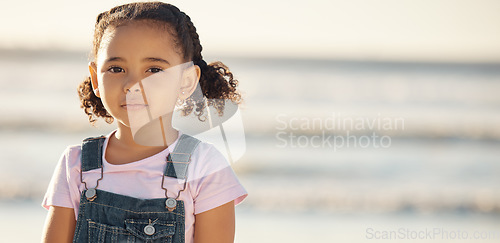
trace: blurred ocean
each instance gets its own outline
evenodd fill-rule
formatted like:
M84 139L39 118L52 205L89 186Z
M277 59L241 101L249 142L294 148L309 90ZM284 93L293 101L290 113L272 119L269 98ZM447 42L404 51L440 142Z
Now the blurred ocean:
M466 238L472 241L500 242L500 64L462 63L416 63L340 60L255 59L228 57L206 57L207 61L219 59L228 65L240 83L245 102L241 109L247 144L246 154L232 165L250 195L237 209L237 242L254 242L256 235L267 235L258 242L363 242L369 240L369 230L396 230L402 227L411 231L440 227L452 231L461 230L473 235L474 231L498 233L497 238ZM14 239L16 228L14 222L22 223L32 218L30 226L40 230L28 236L25 242L38 240L46 213L40 204L58 159L67 145L80 143L83 138L107 133L115 128L100 121L97 128L91 127L79 105L76 88L87 74L87 54L74 52L2 50L0 54L0 122L0 225L2 242ZM315 143L325 136L343 136L349 131L353 140L373 135L386 136L386 147L364 146L347 146L333 147L328 143ZM366 121L403 120L405 125L390 129L381 126L350 129L328 126L327 122L339 118L362 118ZM455 239L432 238L429 242L451 242Z

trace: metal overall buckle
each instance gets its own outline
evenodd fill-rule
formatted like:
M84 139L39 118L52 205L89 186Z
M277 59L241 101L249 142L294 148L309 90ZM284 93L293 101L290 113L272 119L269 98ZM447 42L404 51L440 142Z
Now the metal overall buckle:
M171 212L171 211L175 210L175 209L177 205L177 200L180 196L180 193L186 189L187 177L187 165L186 167L186 171L184 181L183 189L179 191L176 197L175 198L171 197L168 197L167 193L167 189L164 186L164 184L165 172L162 177L162 182L161 186L165 193L166 200L165 203L166 208ZM167 166L168 163L184 163L189 165L190 161L191 154L185 153L169 153L169 154L166 158L166 166ZM169 160L170 157L171 159L171 154L183 154L188 155L188 157L187 162L175 161ZM166 168L165 169L164 171L166 171Z

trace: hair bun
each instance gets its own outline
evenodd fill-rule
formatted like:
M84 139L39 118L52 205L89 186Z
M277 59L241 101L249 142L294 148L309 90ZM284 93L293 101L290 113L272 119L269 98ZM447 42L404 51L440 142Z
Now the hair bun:
M194 64L198 65L200 68L200 69L204 70L202 69L206 69L207 65L207 63L202 59L203 60L194 61Z

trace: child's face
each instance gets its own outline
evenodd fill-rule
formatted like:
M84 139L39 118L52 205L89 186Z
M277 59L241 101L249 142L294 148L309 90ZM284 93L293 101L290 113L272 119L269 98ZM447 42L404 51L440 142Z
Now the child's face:
M166 29L153 26L144 21L135 21L116 28L108 28L104 34L102 40L95 63L89 65L93 85L96 95L100 97L106 110L119 122L129 128L133 114L139 110L145 110L140 99L135 100L133 105L129 102L132 93L137 91L140 97L145 97L143 82L156 79L162 75L176 76L162 71L180 64L184 62L177 48L174 48L174 40ZM200 75L199 68L191 65L189 75L182 74L180 78L168 78L157 88L150 89L147 98L151 109L156 98L157 104L161 102L161 109L172 111L178 98L183 99L187 98L195 89Z

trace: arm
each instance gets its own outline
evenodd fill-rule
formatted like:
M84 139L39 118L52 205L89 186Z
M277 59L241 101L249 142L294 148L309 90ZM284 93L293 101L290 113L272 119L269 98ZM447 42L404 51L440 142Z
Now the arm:
M72 242L74 234L75 229L76 221L73 208L69 208L56 206L51 206L48 213L45 223L42 236L42 243L61 243Z
M230 202L210 210L195 215L194 240L195 243L234 243L235 227L235 222L234 201L230 201Z

